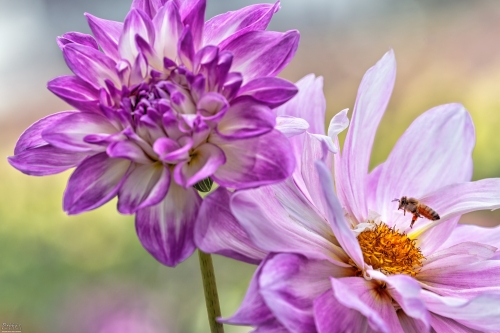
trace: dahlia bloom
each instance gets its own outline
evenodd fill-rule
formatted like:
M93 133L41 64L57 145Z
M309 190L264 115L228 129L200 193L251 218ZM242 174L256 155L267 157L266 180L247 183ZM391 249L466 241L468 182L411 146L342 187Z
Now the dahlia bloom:
M231 228L244 236L237 242L221 241L212 235L225 231L207 229L201 245L237 259L237 254L255 262L260 262L241 306L235 315L223 321L227 323L256 326L255 332L438 332L500 332L500 263L499 259L500 230L467 225L457 226L460 215L475 210L500 208L500 179L487 179L471 182L472 168L471 155L475 139L474 127L468 112L459 104L442 105L427 111L415 120L399 140L386 161L368 173L369 159L376 130L387 105L394 83L396 66L392 50L366 73L360 86L346 140L341 153L332 155L314 141L304 140L300 163L292 178L283 183L229 194L230 214L220 215L225 221L216 225L227 230ZM404 195L415 197L438 212L442 218L434 222L420 217L410 229L411 214L404 214L392 200ZM345 124L344 113L340 113L329 129L341 129ZM333 164L335 172L334 179L331 173Z
M237 189L250 188L279 181L288 177L295 167L289 141L276 127L276 114L272 109L292 98L298 90L292 83L275 77L292 58L297 48L299 36L297 31L282 32L264 31L280 3L255 5L220 15L204 22L206 0L134 0L124 23L106 20L85 14L94 36L70 31L57 39L66 63L75 75L57 77L48 83L48 89L77 109L47 116L29 127L21 136L9 163L26 174L40 176L58 173L76 166L64 193L63 208L69 214L76 214L97 208L118 195L118 212L125 214L136 214L136 230L143 245L157 260L172 267L186 258L194 251L193 228L202 200L196 189L207 191L215 180L221 186Z

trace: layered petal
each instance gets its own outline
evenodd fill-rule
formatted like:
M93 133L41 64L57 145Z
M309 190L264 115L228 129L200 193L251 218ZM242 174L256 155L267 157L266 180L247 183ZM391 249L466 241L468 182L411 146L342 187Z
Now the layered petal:
M272 108L277 107L287 102L297 94L298 90L294 84L286 80L275 77L263 77L252 80L239 89L239 95L243 95L252 96L255 100Z
M158 204L154 206L143 208L136 213L136 231L143 247L157 260L163 264L169 266L175 266L189 257L195 249L193 238L193 229L202 199L193 188L185 189L171 181L167 196Z
M177 164L174 170L174 176L177 183L182 185L185 187L189 187L210 176L222 165L226 162L226 158L222 150L215 145L209 143L205 143L191 152L191 160Z
M226 158L226 163L218 168L213 177L216 182L225 187L239 189L248 188L270 184L286 179L292 173L295 166L295 162L294 157L290 155L291 148L290 144L285 136L277 130L273 130L266 134L248 139L236 140L228 140L220 136L213 134L209 137L209 142L215 144L222 149Z
M89 157L79 164L69 179L64 195L63 204L64 211L69 214L77 214L97 208L112 199L118 192L125 178L124 176L129 168L130 162L126 160L109 158L105 152Z
M183 28L180 16L177 7L173 1L168 1L159 11L153 20L156 35L154 47L157 53L163 57L166 57L170 59L175 60L177 56L177 45Z
M117 62L121 58L118 49L118 45L119 39L122 33L123 27L123 23L109 20L102 19L94 16L88 13L85 13L86 18L90 28L98 43L101 48L105 54Z
M288 64L294 55L298 47L299 35L298 31L290 31L283 33L268 31L250 31L234 39L222 49L232 52L234 56L233 64L231 70L239 72L243 75L244 82L248 82L253 79L263 76L275 76Z
M207 253L214 253L238 260L254 264L258 264L265 256L267 252L263 251L253 244L245 231L238 222L230 210L230 200L232 193L223 187L219 187L214 191L204 198L198 217L194 234L195 243L201 250Z
M337 179L341 182L340 187L343 193L341 198L345 200L344 204L351 216L355 217L358 222L364 222L368 215L368 209L366 203L366 187L371 151L377 128L387 106L394 84L396 72L396 63L392 49L384 55L375 66L369 69L364 76L360 85L354 108L350 127L347 134L343 149L342 156L336 154L334 159L339 160L340 169L336 167Z
M88 83L75 76L60 76L48 82L47 87L50 91L72 106L81 111L92 112L100 112L99 103L98 91Z

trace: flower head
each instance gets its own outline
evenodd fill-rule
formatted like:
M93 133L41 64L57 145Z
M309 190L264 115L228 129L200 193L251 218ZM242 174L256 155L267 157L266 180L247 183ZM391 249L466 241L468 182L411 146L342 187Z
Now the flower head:
M286 178L293 172L294 164L289 142L283 134L275 129L276 115L272 109L284 103L296 94L297 88L290 82L274 77L291 59L297 48L298 34L295 30L284 33L264 30L280 3L255 5L217 16L204 23L205 0L135 0L123 24L85 14L94 36L70 31L57 39L66 62L75 75L58 77L48 83L48 89L78 110L53 114L38 121L23 133L9 162L20 171L32 175L54 174L76 166L64 194L63 208L69 214L76 214L96 208L118 195L118 211L125 214L136 214L136 229L142 244L157 259L167 265L175 265L190 255L194 249L192 237L193 227L202 200L196 189L207 190L214 181L223 186L238 189L270 184Z
M343 150L333 156L316 141L303 134L299 166L291 179L279 184L233 193L229 201L233 219L226 217L226 226L239 227L246 237L236 245L224 243L232 251L219 249L219 253L233 256L233 252L261 261L238 313L225 322L256 326L258 332L430 332L492 332L500 328L500 280L499 243L500 231L471 226L456 226L460 215L475 210L500 208L500 179L487 179L471 182L472 160L471 155L474 144L474 126L468 113L460 104L448 104L431 109L419 117L401 137L386 161L368 174L368 165L375 132L387 105L395 80L395 60L391 50L365 74L360 87ZM403 195L415 197L438 212L441 219L434 221L420 217L411 229L411 214L404 214L392 200ZM222 244L209 232L200 244L213 249ZM330 130L343 127L345 113L341 113L330 123ZM335 182L331 173L333 165Z

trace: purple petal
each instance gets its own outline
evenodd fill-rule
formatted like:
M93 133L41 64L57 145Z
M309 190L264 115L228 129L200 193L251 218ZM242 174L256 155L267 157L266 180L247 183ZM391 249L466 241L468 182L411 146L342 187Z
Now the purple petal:
M112 21L99 18L87 13L85 13L89 26L93 34L97 40L104 53L111 58L116 61L121 59L118 49L118 43L123 30L123 23L121 22Z
M166 1L167 0L133 0L131 5L131 9L138 9L142 11L148 15L151 19L157 14L157 12Z
M98 45L95 39L90 35L77 32L70 32L63 34L63 36L57 38L57 42L59 46L61 49L67 44L74 43L93 48L97 50L98 50Z
M317 77L313 74L309 74L300 80L295 84L299 90L297 95L294 97L287 103L279 107L275 110L278 116L282 115L293 116L299 118L305 119L309 124L308 132L318 134L325 134L325 120L326 102L323 90L323 77Z
M404 332L407 333L416 333L427 332L430 330L422 323L423 322L416 319L410 317L405 314L404 311L400 310L398 311L397 312L398 318L402 327ZM431 319L434 316L430 315Z
M304 133L309 127L309 124L303 119L290 116L278 116L276 119L276 125L275 129L279 130L282 133L288 138Z
M259 279L264 265L260 265L255 272L251 280L245 296L239 308L233 316L220 320L219 322L236 325L250 325L255 326L264 324L275 321L273 314L265 303L260 293Z
M239 191L233 194L231 201L231 211L246 231L255 245L264 250L271 252L294 252L301 253L310 258L331 260L340 266L349 267L346 263L349 259L342 250L328 239L331 232L324 220L307 201L296 188L292 181L288 180L283 183L251 190Z
M208 92L201 97L197 103L198 114L200 114L205 121L209 121L218 122L225 114L229 106L227 100L221 95L217 93L212 92Z
M331 120L328 129L328 135L332 140L336 140L338 135L346 129L349 125L349 120L347 116L348 109L344 109L335 115Z
M217 45L222 48L235 38L249 31L265 30L267 27L274 13L278 11L280 6L279 0L274 4L259 4L248 6L238 10L229 12L215 16L206 22L204 28L203 45Z
M226 163L226 159L222 150L215 145L209 143L205 143L193 150L190 154L191 158L190 160L177 165L174 170L174 177L177 183L185 187L189 187L210 176L216 171L218 167Z
M193 188L185 189L181 187L174 182L170 182L170 186L167 196L157 205L141 209L136 213L136 231L143 246L156 260L167 266L175 266L189 257L195 249L193 238L193 229L194 225L202 199Z
M28 149L36 148L48 144L42 137L42 132L47 128L51 127L60 120L77 112L71 111L64 111L47 116L41 119L34 123L23 132L17 142L14 150L14 154L19 154L24 151Z
M340 186L345 197L348 212L360 222L364 222L368 215L365 189L367 181L369 161L373 143L378 125L384 113L394 86L396 71L396 64L392 49L384 55L375 66L369 69L364 76L359 88L349 130L344 144L341 161L341 170L336 171L339 175L339 179L342 183ZM335 155L335 160L340 159L340 155Z
M84 139L87 135L110 135L119 132L104 116L96 113L91 113L77 112L69 115L55 122L44 130L42 134L43 139L56 147L71 151L83 151L93 152L103 151L106 147L85 142Z
M432 326L433 330L437 333L447 333L451 332L458 333L485 333L482 331L477 331L465 326L454 320L437 315L434 314L431 316L432 320Z
M136 44L136 36L138 35L150 45L154 45L155 37L155 32L154 25L150 18L142 10L136 9L132 9L128 14L124 22L123 32L119 40L118 48L122 59L127 59L130 64L134 64L139 51Z
M91 85L95 88L99 89L106 86L105 81L107 79L114 83L116 87L121 87L120 81L115 70L116 63L110 58L99 51L88 47L76 44L68 44L63 49L63 55L68 66L77 76Z
M155 35L156 35L154 47L156 51L160 56L169 58L170 59L176 59L177 55L177 47L179 39L182 33L183 28L180 16L177 7L173 1L168 1L159 11L153 20L155 28Z
M123 141L114 142L107 147L107 153L110 157L114 158L118 158L127 159L138 163L143 164L151 165L153 162L150 158L138 144L130 140Z
M393 219L387 219L393 212L397 212L397 203L390 201L404 195L419 198L450 184L459 183L470 181L472 173L472 152L475 142L474 126L471 117L461 104L449 104L436 107L424 113L414 121L401 137L393 149L383 167L379 182L385 186L378 186L377 195L377 210L387 222ZM407 177L411 173L411 180ZM425 131L425 135L421 134Z
M64 195L63 204L64 211L71 215L94 209L102 205L112 199L117 193L124 180L124 176L130 166L130 162L126 160L109 158L105 152L89 157L79 164L69 179Z
M218 134L227 139L240 139L260 136L273 130L276 123L276 117L269 107L263 104L256 102L252 97L239 97L228 109L224 116L218 124L217 129Z
M348 277L338 279L330 278L335 298L338 302L347 308L358 311L367 318L368 323L373 330L387 333L392 332L403 332L393 306L391 297L386 293L379 291L380 285L373 281L368 281L361 277ZM335 315L343 316L337 312Z
M25 149L21 151L14 156L8 157L8 161L13 167L25 174L35 176L42 176L56 174L64 171L77 165L87 157L88 153L79 153L71 152L54 147L50 145L43 145Z
M323 261L309 260L300 255L292 254L277 254L267 259L263 266L259 280L260 292L266 303L278 320L291 332L314 332L315 326L312 308L314 299L330 288L330 283L329 278L338 267L333 265L327 261ZM343 269L346 275L352 274L352 269Z
M284 180L292 174L295 166L295 160L292 154L292 149L288 140L283 134L276 130L273 130L268 133L257 137L239 140L228 140L215 134L210 135L209 142L215 144L223 150L227 162L218 168L213 177L216 182L225 187L239 189L255 187L274 183Z
M118 211L123 214L132 214L143 208L157 204L165 198L170 185L170 170L160 163L142 165L138 164L127 174L125 181L118 192Z
M409 233L409 237L418 238L420 247L428 253L432 253L443 244L456 226L455 217L459 217L463 214L478 210L492 210L500 208L500 179L496 178L492 179L485 179L473 182L454 184L446 186L436 191L421 198L421 202L425 203L438 212L440 216L440 220L434 221L429 223L422 228ZM469 240L477 241L470 237ZM446 222L451 219L454 221ZM496 246L500 246L499 242Z
M48 82L47 87L50 91L72 106L81 111L92 112L100 112L99 105L99 93L95 88L81 79L75 76L60 76Z
M214 253L226 256L230 258L253 264L257 264L265 257L266 252L255 246L250 240L247 234L230 211L230 204L231 192L221 186L204 198L198 217L194 234L195 243L201 250L207 253Z
M428 309L438 315L455 320L468 327L482 331L486 331L497 330L500 326L500 295L481 295L471 300L449 297L445 297L423 290L422 297L425 302Z
M340 245L359 268L362 269L365 265L361 250L355 234L346 220L344 216L344 212L334 191L334 184L329 169L320 161L315 163L324 198L326 199L327 211L326 209L327 219L330 223L333 232Z
M284 33L269 31L250 31L234 39L223 49L231 52L234 56L232 71L241 72L244 78L244 82L248 82L255 78L266 76L275 76L290 62L298 47L299 35L298 31L293 30Z
M260 77L249 82L239 89L239 95L244 95L251 96L256 100L267 105L271 108L275 108L285 103L297 94L298 90L294 84L286 80L275 77Z
M195 54L195 50L193 42L193 38L189 27L185 27L179 39L178 46L178 51L177 49L178 56L183 65L190 69L193 68L193 63Z
M196 51L200 49L202 40L204 24L204 20L206 5L206 0L193 0L189 1L184 1L184 5L180 7L182 20L184 26L189 26L192 34L194 48Z

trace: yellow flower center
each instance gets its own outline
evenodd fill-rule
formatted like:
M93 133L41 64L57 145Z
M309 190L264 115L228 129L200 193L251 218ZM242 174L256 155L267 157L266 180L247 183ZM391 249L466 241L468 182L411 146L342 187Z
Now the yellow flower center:
M425 258L422 254L419 248L416 247L415 240L411 240L405 233L400 233L393 228L389 228L385 223L375 224L373 228L365 230L358 235L358 240L364 257L364 261L375 269L379 270L386 275L399 274L406 274L414 277L418 272Z

